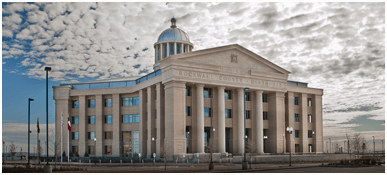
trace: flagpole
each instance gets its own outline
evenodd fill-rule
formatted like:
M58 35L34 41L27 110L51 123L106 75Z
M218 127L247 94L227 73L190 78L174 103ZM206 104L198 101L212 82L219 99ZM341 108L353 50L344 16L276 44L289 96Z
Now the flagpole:
M70 157L69 152L69 128L68 130L68 153L67 151L68 155L68 163L69 161L69 155ZM70 122L69 117L68 115L68 122Z
M63 136L62 138L63 132L63 128L62 130L63 124L63 115L61 111L61 153L60 151L61 159L61 163L63 158L61 157L63 156L62 153L63 153L62 146Z

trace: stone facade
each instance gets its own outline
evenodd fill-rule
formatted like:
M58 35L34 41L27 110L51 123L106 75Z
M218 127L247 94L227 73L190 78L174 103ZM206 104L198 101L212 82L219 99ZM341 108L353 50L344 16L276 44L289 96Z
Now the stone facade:
M75 84L69 85L62 85L53 87L56 112L56 141L60 141L60 132L63 132L63 150L67 151L67 125L60 131L60 117L62 113L65 121L70 117L78 116L78 124L72 124L72 132L78 132L78 139L70 139L70 151L74 145L81 157L92 146L96 146L96 156L110 155L115 156L121 156L128 152L123 149L130 148L133 152L138 145L138 153L149 157L154 153L161 157L166 154L201 153L206 153L205 144L205 135L213 141L213 152L218 153L231 153L235 155L241 155L245 149L243 145L245 132L244 123L247 131L247 140L254 143L253 150L259 154L267 153L278 154L291 151L302 153L314 152L323 153L322 100L323 90L290 84L288 80L289 72L239 45L231 45L172 55L157 61L162 74L137 83L133 86L102 88L75 89ZM134 106L123 106L123 98L139 97L139 104ZM139 122L123 123L123 115L139 115ZM285 131L288 126L297 130L298 137L295 137L295 131L291 136ZM206 117L205 108L212 107L212 117ZM91 109L88 105L88 99L95 99L95 107ZM251 117L244 121L244 104ZM249 97L245 102L243 90L247 86ZM112 99L111 107L105 107L105 99ZM95 116L95 124L89 124L88 116ZM88 137L90 132L95 132L96 142ZM212 98L206 98L207 88L211 89ZM111 123L105 123L105 117L112 115ZM98 82L101 83L116 82L119 80L112 79ZM124 140L131 136L129 146L125 146ZM136 140L135 131L139 133L137 146L133 144ZM231 99L225 99L225 90L231 95ZM225 118L227 108L231 114L231 118ZM72 102L78 100L78 108L74 108ZM105 132L111 132L111 137L105 138ZM311 139L307 131L315 131ZM188 105L190 109L189 116L185 113ZM295 97L298 97L298 105L295 105ZM215 131L211 131L211 119ZM132 134L123 136L125 131ZM268 138L264 140L264 132ZM187 88L190 96L186 95ZM294 118L298 113L298 120ZM263 103L263 98L268 99Z

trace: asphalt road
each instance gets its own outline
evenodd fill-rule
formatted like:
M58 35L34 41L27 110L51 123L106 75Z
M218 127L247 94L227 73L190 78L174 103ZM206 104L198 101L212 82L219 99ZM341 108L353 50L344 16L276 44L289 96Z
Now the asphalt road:
M252 171L254 170L246 171L245 173L385 173L385 166L372 166L370 167L305 167L288 169L268 170L262 170ZM238 171L236 172L240 173L244 173L244 172ZM231 174L235 171L230 171Z

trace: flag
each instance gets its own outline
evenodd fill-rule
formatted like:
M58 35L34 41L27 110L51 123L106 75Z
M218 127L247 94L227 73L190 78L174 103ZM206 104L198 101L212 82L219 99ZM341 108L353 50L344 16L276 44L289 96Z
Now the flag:
M39 118L37 118L37 132L40 133L39 120Z
M68 116L68 130L71 131L71 124Z

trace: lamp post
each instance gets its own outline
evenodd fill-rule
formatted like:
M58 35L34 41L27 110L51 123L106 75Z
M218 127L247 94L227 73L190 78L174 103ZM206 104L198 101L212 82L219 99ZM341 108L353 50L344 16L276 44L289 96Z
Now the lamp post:
M210 107L211 111L210 124L211 128L209 134L210 132L210 140L211 138L210 147L210 159L209 170L213 170L214 169L214 165L212 161L212 155L213 149L212 151L213 145L213 135L211 131L213 130L212 121L213 116L212 101L213 96L212 95L208 97L210 97Z
M375 137L373 136L372 135L373 139L373 143L374 151L374 155L373 155L375 158Z
M291 136L293 129L292 127L289 128L288 126L286 129L287 133L288 131L289 137L289 159L290 157L289 162L289 166L291 166L291 144L290 139L291 141Z
M155 163L155 155L154 157L155 153L154 152L153 157L153 166ZM155 140L153 136L151 140L152 140L152 144Z
M51 67L45 67L46 75L46 155L47 159L46 163L47 162L44 168L44 172L47 173L52 173L52 169L48 162L48 158L49 154L48 147L49 149L48 142L48 122L49 124L48 119L48 72L51 71Z
M314 140L314 136L315 132L313 130L312 132L312 136L313 144L311 152L313 152L313 146L315 146ZM316 150L315 153L316 155Z
M268 139L268 136L264 136L263 139L264 137L264 148L265 146L266 139ZM264 151L265 153L265 148Z
M284 139L284 135L286 134L283 134L283 155L285 151Z
M95 138L94 137L95 146L94 150L95 158L95 166L96 164L96 160L97 162L96 155L96 143L97 139Z
M244 103L244 137L245 135L244 144L244 160L242 164L242 169L248 169L248 162L246 160L246 137L247 139L246 130L246 104L245 106L246 98L246 90L250 90L248 89L250 88L246 87L243 89L243 93L244 97L243 95L244 99L243 97Z
M35 100L31 98L28 98L28 161L26 166L28 167L32 166L30 164L30 135L31 131L30 130L30 102Z

